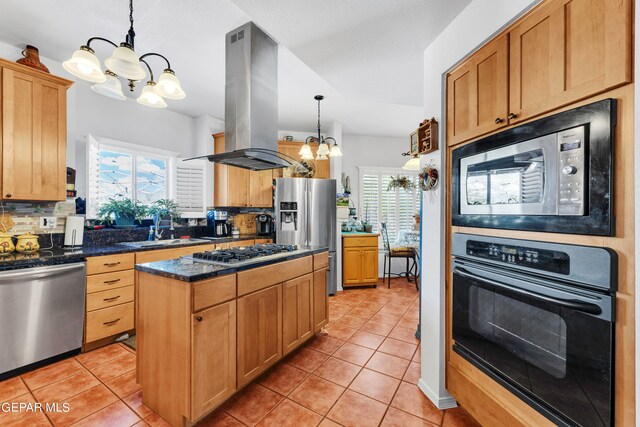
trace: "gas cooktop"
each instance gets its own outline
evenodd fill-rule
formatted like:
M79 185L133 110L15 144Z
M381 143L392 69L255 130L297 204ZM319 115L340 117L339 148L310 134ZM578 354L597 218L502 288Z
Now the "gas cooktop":
M253 263L257 261L265 261L271 259L277 259L299 251L296 245L288 245L264 244L245 247L239 247L227 249L210 251L199 252L192 255L183 257L194 261L216 265L233 266L239 266Z

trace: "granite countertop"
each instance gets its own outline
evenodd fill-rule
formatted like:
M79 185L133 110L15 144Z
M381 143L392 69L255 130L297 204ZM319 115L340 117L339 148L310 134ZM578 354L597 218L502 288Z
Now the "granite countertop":
M379 236L379 233L375 233L359 232L343 232L340 234L344 237L350 237L369 236Z
M61 248L55 248L48 250L42 249L36 253L30 254L26 254L14 253L0 257L0 271L14 269L79 262L83 261L88 257L157 250L176 248L188 246L200 246L217 242L213 241L211 242L188 242L166 246L140 247L140 248L117 244L85 247L73 250L68 250Z
M304 257L328 251L328 247L307 247L276 260L262 260L258 258L253 263L236 267L232 266L221 266L205 263L197 262L187 259L181 258L170 260L139 264L135 266L136 270L144 272L186 282L193 282L207 279L223 275L232 274L237 272Z

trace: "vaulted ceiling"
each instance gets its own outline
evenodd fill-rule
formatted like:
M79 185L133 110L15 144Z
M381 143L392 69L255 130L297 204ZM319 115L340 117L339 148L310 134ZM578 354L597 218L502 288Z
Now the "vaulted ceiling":
M281 129L307 130L315 126L316 105L313 96L318 93L325 95L322 113L324 121L341 121L345 133L387 136L405 136L415 127L422 116L422 51L471 0L180 0L135 0L136 52L141 53L152 51L161 53L168 57L187 94L186 100L169 102L169 109L193 117L208 115L224 119L224 34L252 19L280 43L279 64L279 120ZM116 42L122 41L128 28L128 0L63 0L3 0L0 16L0 41L21 47L28 43L39 47L42 55L61 62L90 37L101 36ZM95 43L96 52L102 60L112 51L110 45ZM165 67L160 61L152 65L158 71Z

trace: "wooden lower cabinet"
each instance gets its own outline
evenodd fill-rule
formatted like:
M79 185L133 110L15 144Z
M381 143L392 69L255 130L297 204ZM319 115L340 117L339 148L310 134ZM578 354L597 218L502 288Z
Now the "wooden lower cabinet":
M237 300L237 334L238 338L237 349L237 377L238 387L245 385L254 379L281 358L282 354L282 285L280 284L243 296Z
M314 274L308 274L306 275L286 282L282 284L282 296L283 304L282 308L283 316L282 336L283 346L282 355L284 356L296 348L306 340L313 334L313 286Z
M315 253L316 262L309 256L259 268L190 283L137 271L138 303L138 331L137 369L138 381L142 386L144 403L173 426L191 425L204 417L276 363L287 353L299 346L327 324L329 307L326 286L326 255Z
M198 419L232 395L236 390L236 301L235 300L192 314L191 391L192 396L191 409L191 419Z
M345 248L343 251L343 285L357 285L361 283L362 259L360 248Z
M343 235L343 287L376 284L378 279L378 234L364 234L362 235Z
M368 248L362 248L362 282L368 283L373 282L377 282L378 278L378 247L372 247Z
M313 276L313 332L315 333L319 332L328 323L329 299L326 286L328 268L323 268L318 270L314 271Z

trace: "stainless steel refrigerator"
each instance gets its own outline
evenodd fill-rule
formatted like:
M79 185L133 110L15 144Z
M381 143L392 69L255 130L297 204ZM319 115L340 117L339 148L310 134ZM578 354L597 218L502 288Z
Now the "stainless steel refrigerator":
M327 277L327 288L330 295L334 295L337 289L336 250L337 227L336 220L336 180L330 179L276 178L275 208L276 244L294 244L300 247L311 246L325 246L329 248L329 267Z

